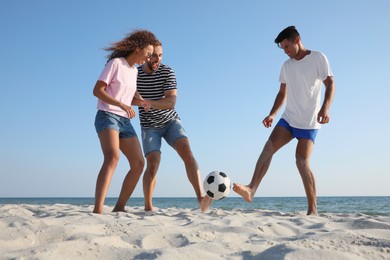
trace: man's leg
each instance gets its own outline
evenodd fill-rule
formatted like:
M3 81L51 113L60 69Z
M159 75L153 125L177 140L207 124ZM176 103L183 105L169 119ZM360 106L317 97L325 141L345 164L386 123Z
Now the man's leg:
M296 151L296 164L302 179L304 186L308 202L308 208L307 215L317 215L317 208L316 189L315 178L313 173L310 167L310 159L313 149L314 145L311 139L302 139L304 138L298 140L298 143Z
M206 211L210 205L213 200L207 196L202 196L203 191L200 176L200 170L191 150L188 138L183 137L178 139L174 143L174 147L177 152L183 161L185 165L187 176L195 191L200 207L202 211Z
M252 201L259 185L267 172L273 156L279 149L292 140L292 133L284 127L280 126L276 126L270 136L264 147L262 152L259 157L253 174L252 179L249 185L236 184L235 182L233 185L233 190L241 196L242 196L245 201L250 202Z
M153 209L152 198L153 194L156 184L156 176L159 166L161 158L161 153L158 151L155 151L151 152L146 155L147 165L143 178L143 188L145 204L145 211L152 211Z

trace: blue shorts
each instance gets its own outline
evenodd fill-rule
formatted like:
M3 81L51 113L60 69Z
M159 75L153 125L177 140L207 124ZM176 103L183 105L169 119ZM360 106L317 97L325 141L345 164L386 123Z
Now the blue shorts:
M308 139L312 140L314 144L316 136L318 132L318 129L302 129L291 127L287 121L285 119L281 118L277 124L276 126L281 126L285 128L292 133L293 137L299 139L301 138Z
M161 128L147 128L143 127L141 128L142 132L142 140L144 155L146 156L149 152L157 151L161 152L161 141L163 137L167 143L172 147L173 147L175 141L180 138L188 138L186 133L179 119L174 119L165 126Z
M112 129L116 130L119 134L119 138L127 138L136 137L137 135L133 127L129 118L123 117L113 113L100 110L98 110L98 111L95 118L95 128L97 133L99 133L107 129Z

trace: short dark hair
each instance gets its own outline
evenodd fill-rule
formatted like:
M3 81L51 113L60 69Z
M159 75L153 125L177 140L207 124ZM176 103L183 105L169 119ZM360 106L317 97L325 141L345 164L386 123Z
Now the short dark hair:
M153 45L154 47L161 46L162 48L162 42L160 40L156 40L154 44Z
M284 29L284 30L280 32L274 41L279 47L280 45L280 44L284 39L288 39L289 41L293 41L297 38L296 37L300 36L300 35L295 26L290 26Z

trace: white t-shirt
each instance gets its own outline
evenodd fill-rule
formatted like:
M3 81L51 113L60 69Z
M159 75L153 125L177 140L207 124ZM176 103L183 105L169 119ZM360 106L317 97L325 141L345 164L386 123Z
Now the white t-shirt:
M130 106L136 90L136 83L138 71L136 67L131 67L124 58L114 58L107 63L98 80L105 82L107 85L106 91L110 96L123 103ZM105 111L111 112L124 117L128 117L127 113L120 108L116 106L108 104L98 99L97 109Z
M281 69L279 81L286 84L287 100L285 110L282 116L290 125L290 126L301 129L320 129L322 125L317 122L317 115L321 107L320 101L321 97L321 87L324 80L329 76L333 76L332 72L327 59L325 55L317 51L311 51L311 53L300 60L290 59L285 61Z

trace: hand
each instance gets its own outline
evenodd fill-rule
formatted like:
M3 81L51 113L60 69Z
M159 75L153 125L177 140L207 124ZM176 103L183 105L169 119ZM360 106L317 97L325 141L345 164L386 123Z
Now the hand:
M270 115L266 117L262 122L265 127L268 128L272 126L273 120L274 119L273 116Z
M134 110L131 106L128 106L122 103L120 103L119 107L124 111L127 113L128 117L128 118L132 119L133 118L137 115L136 114Z
M323 110L324 109L321 109L318 114L317 116L317 120L320 124L324 124L329 123L330 119L328 112Z
M151 109L151 102L147 100L142 100L141 105L144 109L146 113L147 112Z

